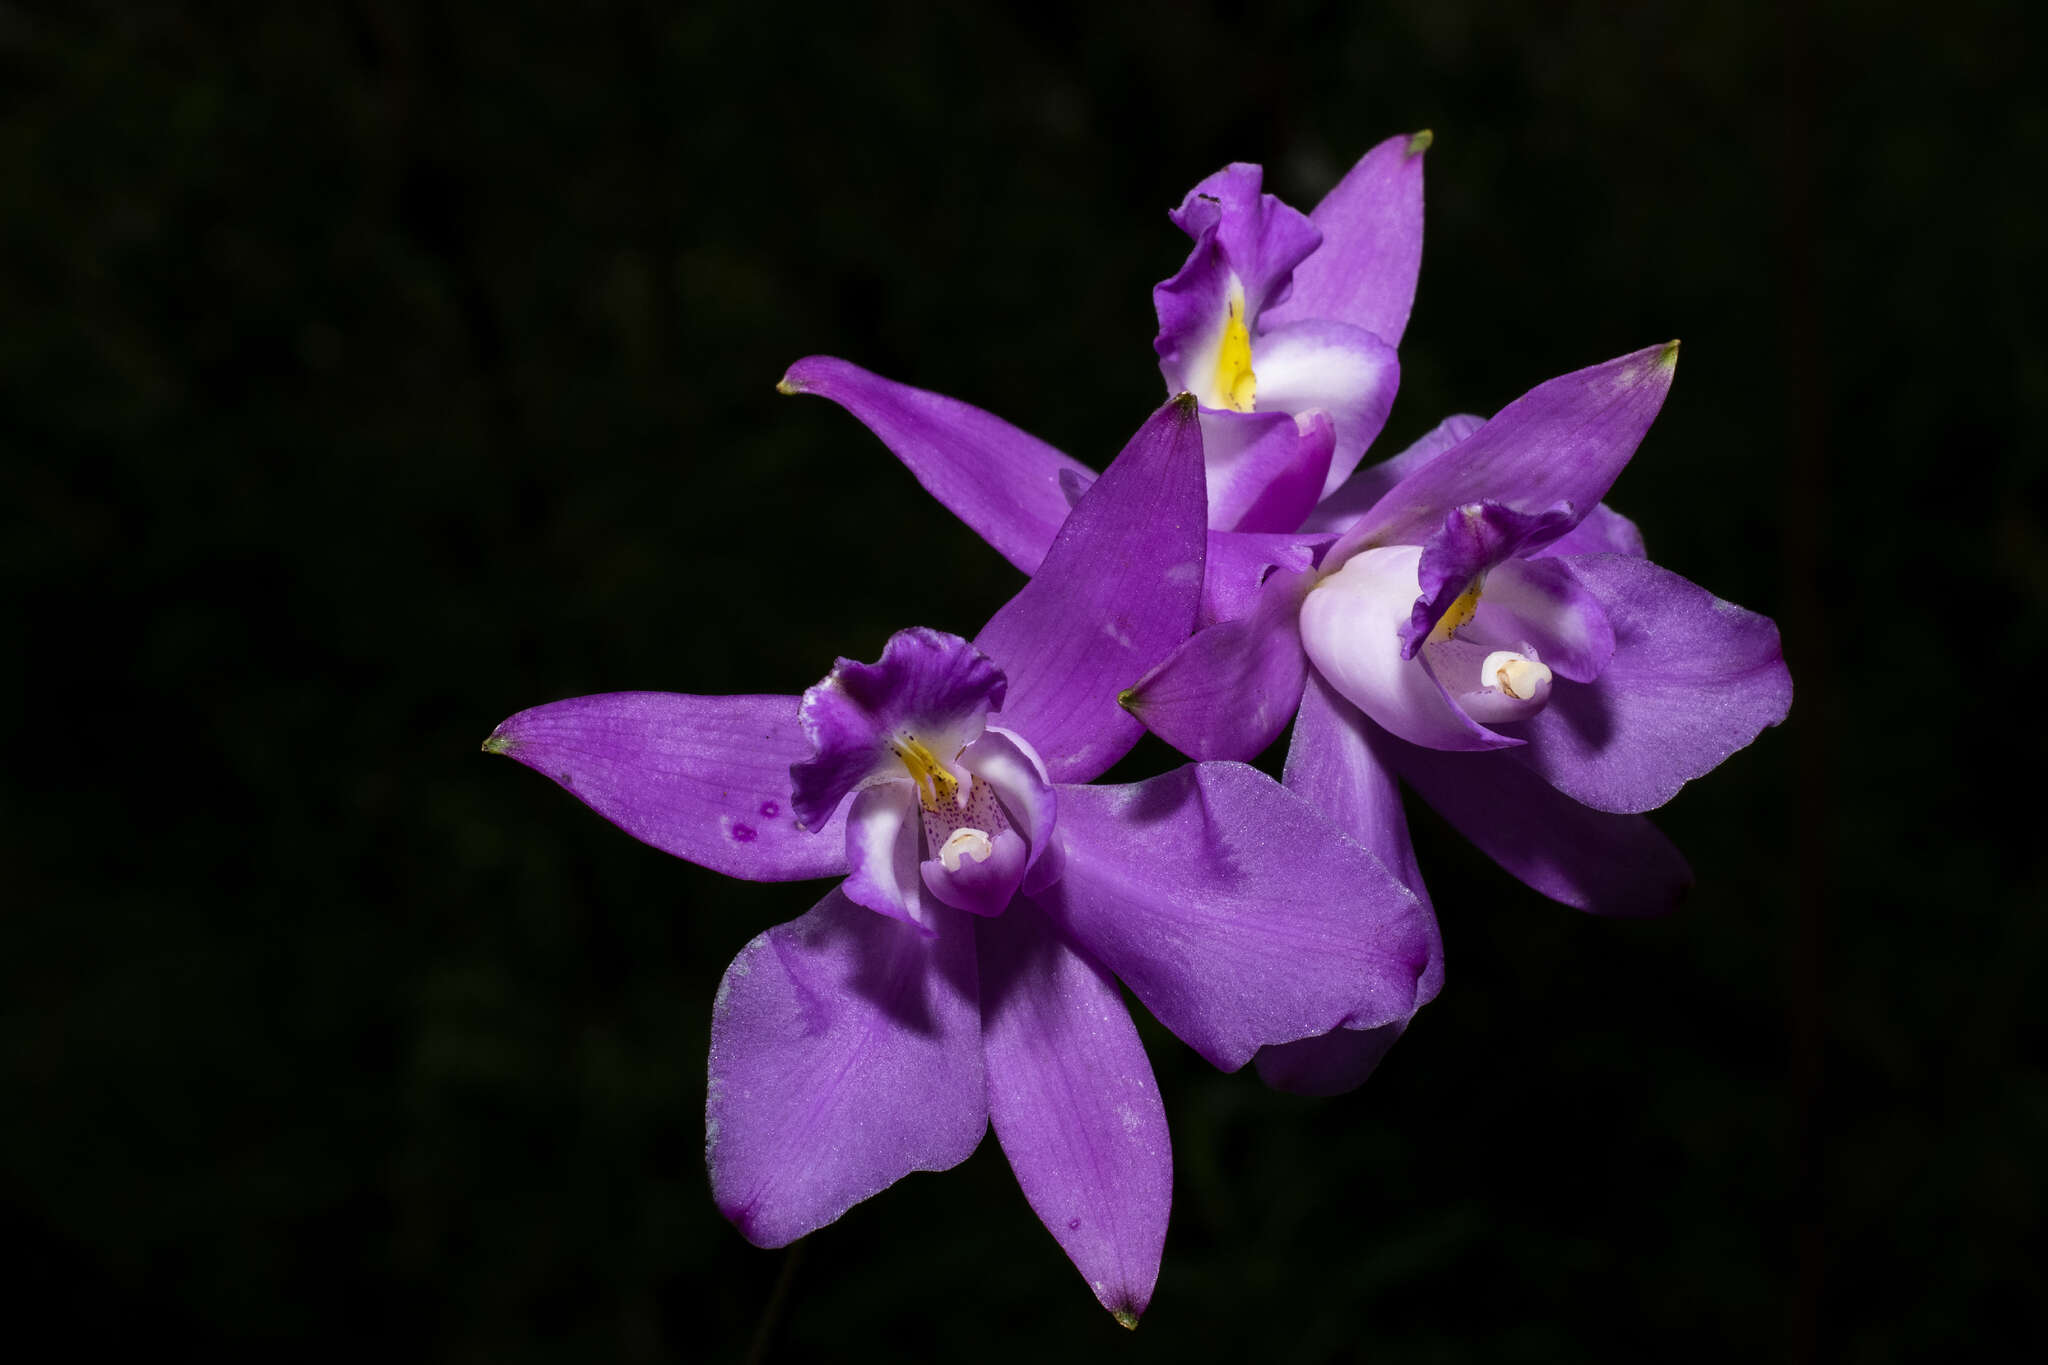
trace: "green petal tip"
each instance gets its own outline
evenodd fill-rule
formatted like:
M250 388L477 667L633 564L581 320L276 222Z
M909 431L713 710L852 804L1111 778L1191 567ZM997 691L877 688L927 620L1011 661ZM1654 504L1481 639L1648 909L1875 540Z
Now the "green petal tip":
M1112 1310L1112 1316L1117 1323L1126 1329L1134 1331L1137 1327L1139 1320L1138 1315L1127 1309Z
M502 755L508 753L512 746L511 740L498 731L494 731L481 745L482 752Z
M1658 359L1659 364L1668 367L1676 365L1681 342L1677 339L1673 339L1665 345Z
M1412 134L1407 147L1407 155L1411 157L1418 155L1429 149L1433 142L1433 130L1424 129Z
M776 390L782 395L796 395L806 391L792 381L786 374L776 385Z
M1138 688L1134 686L1120 691L1117 696L1117 702L1120 707L1135 714L1134 707L1138 693Z

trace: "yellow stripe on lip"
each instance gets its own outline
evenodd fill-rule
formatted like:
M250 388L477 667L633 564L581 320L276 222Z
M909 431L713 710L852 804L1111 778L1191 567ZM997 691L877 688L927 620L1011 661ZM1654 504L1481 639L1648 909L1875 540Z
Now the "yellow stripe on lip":
M948 805L958 805L958 783L933 752L914 736L907 736L891 742L890 747L902 763L919 790L921 802L925 809L936 812Z
M1248 327L1244 317L1244 303L1242 287L1233 285L1212 388L1213 405L1244 413L1252 411L1255 403L1256 379L1252 366L1252 350Z

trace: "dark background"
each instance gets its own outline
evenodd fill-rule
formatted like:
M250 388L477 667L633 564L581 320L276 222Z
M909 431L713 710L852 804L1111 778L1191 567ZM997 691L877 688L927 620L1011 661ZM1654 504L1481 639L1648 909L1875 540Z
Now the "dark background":
M7 456L6 584L5 1245L31 1263L11 1287L72 1344L432 1360L781 1359L1910 1359L2038 1328L2048 1120L2038 782L2048 531L2043 525L2040 175L2048 156L2038 25L2016 6L1303 4L1020 9L421 5L366 0L235 22L93 4L0 9L0 428ZM1790 719L1663 811L1700 884L1671 919L1603 923L1536 898L1423 814L1416 832L1448 942L1449 985L1369 1086L1331 1103L1277 1096L1144 1027L1174 1127L1177 1199L1158 1295L1135 1337L1113 1326L1023 1203L992 1140L959 1171L911 1178L785 1254L749 1248L711 1206L699 1157L709 996L729 956L819 888L734 884L636 845L535 775L476 751L496 722L524 706L595 690L795 691L909 623L971 632L1019 583L840 411L773 391L790 360L825 351L989 407L1099 466L1160 398L1149 291L1185 253L1164 211L1227 159L1262 160L1270 187L1305 208L1373 141L1430 126L1426 263L1385 454L1455 410L1489 411L1550 375L1683 336L1678 386L1616 495L1662 563L1780 621L1799 693Z

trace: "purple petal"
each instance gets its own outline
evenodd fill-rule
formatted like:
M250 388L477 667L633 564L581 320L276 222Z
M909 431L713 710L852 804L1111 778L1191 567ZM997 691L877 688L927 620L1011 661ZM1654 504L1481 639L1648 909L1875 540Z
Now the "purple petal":
M962 766L993 787L1010 816L1029 843L1027 871L1049 856L1058 857L1053 835L1057 816L1057 797L1038 755L1017 735L998 726L988 726L981 739L962 754Z
M1168 217L1199 244L1205 235L1212 232L1225 264L1240 278L1246 294L1246 325L1257 327L1262 311L1287 297L1291 273L1321 244L1322 234L1309 218L1272 195L1261 193L1262 169L1256 164L1235 163L1201 181Z
M1118 691L1150 668L1191 632L1201 591L1206 540L1200 429L1192 400L1175 400L1154 413L1076 506L1036 576L985 626L976 643L1003 668L1010 685L1000 724L1029 741L1054 782L1085 781L1099 774L1129 750L1143 731L1117 704Z
M1394 136L1371 149L1310 213L1310 221L1323 233L1322 247L1293 270L1293 291L1283 306L1269 309L1264 323L1269 327L1298 319L1328 318L1363 328L1398 346L1412 308L1422 252L1423 212L1423 151L1429 144L1428 133Z
M1323 580L1307 596L1300 613L1300 634L1307 658L1336 691L1392 733L1428 747L1459 750L1511 747L1519 742L1478 725L1459 708L1422 658L1402 659L1397 631L1407 622L1417 590L1416 572L1421 552L1410 546L1387 546L1363 551Z
M986 714L1005 702L1005 676L987 656L960 637L924 628L910 628L891 635L875 665L840 657L827 677L804 693L800 717L812 752L791 767L797 818L807 825L821 824L854 788L879 777L894 778L906 773L894 750L906 737L918 739L943 763L950 764L961 749L980 735Z
M1396 456L1353 472L1347 480L1316 507L1304 522L1305 531L1342 533L1347 530L1401 480L1481 428L1485 420L1471 415L1452 415Z
M1412 658L1456 599L1482 574L1514 555L1548 542L1567 531L1577 518L1568 504L1529 514L1491 502L1475 502L1446 512L1442 524L1424 544L1418 567L1419 596L1406 623L1400 628L1401 658Z
M1234 1071L1264 1045L1289 1042L1340 1027L1368 1028L1408 1018L1430 957L1431 915L1369 852L1338 832L1299 797L1248 765L1202 762L1130 787L1062 787L1060 832L1069 856L1065 877L1033 898L1071 939L1116 973L1166 1026L1217 1066Z
M841 875L846 869L844 822L828 818L814 835L798 827L792 808L790 766L810 751L799 721L797 698L785 696L710 697L635 691L579 697L521 712L502 723L484 745L549 777L627 833L657 848L727 875L752 880L776 881Z
M1191 392L1207 402L1216 402L1220 359L1233 308L1248 332L1251 319L1244 311L1243 284L1232 271L1211 221L1203 228L1181 270L1152 290L1160 329L1153 342L1169 393Z
M840 889L852 902L913 926L926 935L933 933L920 890L920 816L915 786L907 779L873 786L856 793L846 816L846 847L850 873Z
M1124 707L1148 728L1186 755L1199 759L1251 759L1270 745L1293 715L1301 696L1307 665L1297 628L1302 599L1315 578L1308 574L1277 571L1267 579L1253 614L1197 631L1121 696Z
M1566 535L1533 552L1531 557L1539 558L1601 553L1613 553L1642 557L1647 554L1642 533L1633 521L1602 503Z
M1335 424L1335 452L1317 498L1327 496L1346 481L1384 425L1398 388L1399 364L1393 347L1372 333L1339 322L1306 320L1266 331L1255 340L1254 357L1257 410L1303 414L1313 411L1327 412ZM1278 529L1293 530L1304 520L1299 516Z
M1420 748L1383 735L1378 750L1407 783L1455 828L1504 869L1540 893L1574 908L1605 916L1657 915L1673 908L1692 884L1691 870L1677 848L1643 815L1619 815L1593 810L1547 785L1509 754L1455 754Z
M1427 910L1429 901L1420 876L1393 772L1380 752L1396 742L1330 688L1319 676L1309 677L1287 755L1283 782L1364 847L1412 890ZM1254 1060L1263 1081L1276 1089L1308 1095L1333 1095L1353 1089L1367 1079L1405 1029L1406 1019L1365 1030L1339 1029L1318 1037L1261 1049ZM1434 914L1429 915L1430 961L1418 983L1416 1011L1436 997L1444 979L1443 952Z
M844 360L816 355L793 364L779 386L784 393L813 393L836 402L867 426L937 499L1022 572L1034 573L1068 512L1058 479L1062 472L1093 476L1086 466L997 417L958 400L884 379Z
M1320 496L1333 450L1334 427L1327 417L1305 416L1302 422L1282 411L1248 413L1202 408L1201 417L1210 523L1218 530L1275 533L1293 532Z
M1596 554L1561 561L1599 601L1613 629L1614 657L1594 684L1558 683L1545 710L1515 727L1530 742L1518 755L1528 768L1565 793L1598 810L1630 814L1663 805L1687 781L1704 774L1786 716L1793 694L1775 625L1767 618L1736 606L1642 558Z
M1197 624L1202 627L1246 616L1256 608L1269 571L1302 573L1314 566L1317 551L1331 544L1335 537L1212 531L1208 533L1204 593Z
M1339 559L1360 545L1424 544L1436 531L1449 511L1466 504L1488 500L1533 515L1567 502L1581 517L1598 504L1637 448L1662 405L1675 372L1677 345L1673 343L1647 349L1548 381L1508 405L1475 434L1406 477L1350 529L1330 554Z
M835 890L806 915L752 939L728 968L714 1003L706 1112L706 1157L717 1206L751 1242L779 1247L825 1224L912 1171L948 1169L971 1154L985 1130L987 1107L971 921L940 912L933 938L855 905Z
M1466 634L1477 642L1499 648L1519 650L1533 644L1543 663L1560 677L1581 683L1597 679L1611 658L1615 645L1611 627L1597 598L1579 582L1561 560L1510 560L1490 572Z
M1172 1191L1170 1143L1163 1108L1146 1055L1114 979L1100 965L1061 940L1039 912L1024 903L978 927L989 1116L1026 1199L1104 1305L1128 1328L1148 1306L1161 1261Z

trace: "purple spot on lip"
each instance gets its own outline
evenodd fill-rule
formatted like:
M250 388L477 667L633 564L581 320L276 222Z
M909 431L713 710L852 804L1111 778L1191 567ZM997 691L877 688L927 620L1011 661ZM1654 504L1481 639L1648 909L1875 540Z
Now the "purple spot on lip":
M756 832L751 826L741 823L735 823L731 830L731 837L734 841L744 843L753 841L756 837Z
M772 819L780 814L780 806L775 800L765 800L760 804L759 811L761 816Z
M1071 1230L1077 1230L1080 1228L1082 1221L1079 1217L1069 1218L1067 1226Z

